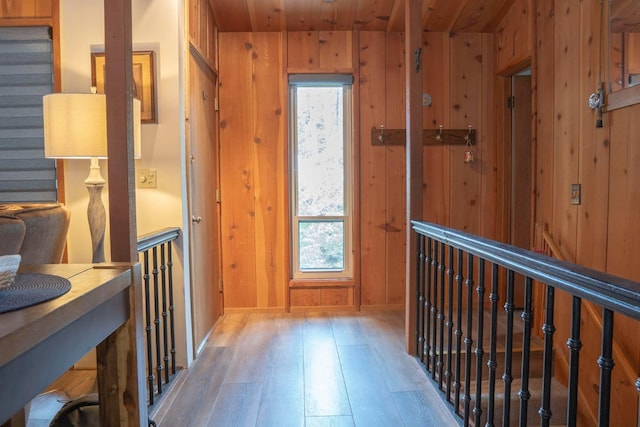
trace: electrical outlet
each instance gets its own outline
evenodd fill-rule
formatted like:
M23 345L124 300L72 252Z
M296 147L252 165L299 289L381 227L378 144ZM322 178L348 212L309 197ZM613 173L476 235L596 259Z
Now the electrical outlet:
M157 188L157 178L156 173L157 173L156 169L137 169L137 184L138 188Z
M581 184L572 184L571 186L571 190L570 203L573 205L580 205L581 203Z

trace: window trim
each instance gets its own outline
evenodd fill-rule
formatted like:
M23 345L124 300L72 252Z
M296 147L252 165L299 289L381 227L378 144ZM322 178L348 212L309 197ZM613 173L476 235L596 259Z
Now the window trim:
M290 185L290 236L291 249L290 254L291 276L293 280L340 279L354 279L355 274L354 263L354 234L355 192L354 185L355 159L354 138L353 75L333 74L320 75L310 74L308 75L289 75L289 161L291 173L289 181ZM296 215L297 195L297 168L296 159L297 147L296 88L300 86L314 87L331 86L341 86L343 90L343 104L344 178L344 216L325 216L319 221L334 221L338 218L344 218L344 268L339 271L301 271L299 267L299 250L298 233L300 220L307 220L314 217Z

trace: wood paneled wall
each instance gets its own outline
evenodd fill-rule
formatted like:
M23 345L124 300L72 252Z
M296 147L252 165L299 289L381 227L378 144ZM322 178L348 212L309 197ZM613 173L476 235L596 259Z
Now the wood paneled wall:
M217 39L217 28L212 8L209 0L189 0L188 5L189 9L188 13L189 27L189 40L191 44L198 52L201 58L203 58L212 70L218 69L216 45Z
M330 306L399 307L404 303L406 250L405 149L400 146L371 146L370 130L384 125L386 129L405 128L405 86L404 37L402 33L368 32L336 32L245 33L220 33L220 55L221 161L223 268L225 287L225 308L283 308L288 292L291 306ZM356 123L360 137L356 142L359 176L359 245L360 283L289 284L288 266L287 195L286 78L286 73L350 72L356 74ZM466 128L470 125L477 129L476 162L464 164L464 146L425 147L425 219L494 238L496 181L492 109L484 106L493 104L493 37L489 34L460 34L426 33L424 41L425 89L433 99L432 106L424 108L425 128ZM271 126L259 138L256 129ZM261 211L255 208L262 203L268 208ZM260 170L266 170L264 178L257 175Z
M49 18L53 17L54 13L57 9L58 0L0 0L0 19L5 18L18 19L41 18Z
M532 22L532 0L516 0L496 29L496 67L499 73L506 70L519 71L514 69L531 59L532 45L532 30L531 26Z
M640 253L640 232L635 213L640 207L637 167L640 161L638 141L640 106L628 107L605 114L604 128L596 128L596 113L587 107L587 98L597 88L599 69L600 1L560 0L542 0L537 3L535 25L536 65L534 70L536 114L535 118L536 146L536 221L549 223L549 230L567 258L581 265L608 272L634 280L640 280L640 269L634 255ZM633 384L634 378L626 377L618 366L613 371L612 425L636 425L638 395ZM591 419L596 420L599 376L596 361L600 353L599 342L585 340L581 356L581 386L583 403L591 408ZM637 338L638 323L618 315L615 319L615 333L636 372L640 366L640 342ZM566 296L559 296L556 302L556 336L568 336L570 310L566 309L571 300ZM583 311L582 336L587 337L601 335L597 322ZM566 375L567 346L558 341L556 374ZM570 205L570 186L573 182L582 184L582 200L580 205Z
M287 90L284 77L283 33L220 33L220 152L222 262L223 268L225 309L285 307L285 287L288 277L287 232L286 227L288 215L287 194L286 100Z

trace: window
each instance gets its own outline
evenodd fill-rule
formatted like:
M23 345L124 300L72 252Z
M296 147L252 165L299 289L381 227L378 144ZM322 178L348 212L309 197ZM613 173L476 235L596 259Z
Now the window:
M352 278L352 178L353 152L351 92L352 76L340 75L291 75L290 80L291 172L292 260L294 278Z
M53 92L53 63L52 44L49 27L0 27L0 106L0 203L27 202L49 202L57 200L56 168L55 160L44 158L42 106L42 96Z

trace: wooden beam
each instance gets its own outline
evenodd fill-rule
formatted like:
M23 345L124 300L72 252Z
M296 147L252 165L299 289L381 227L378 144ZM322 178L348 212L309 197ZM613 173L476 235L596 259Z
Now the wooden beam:
M112 262L138 262L137 245L134 166L133 151L133 97L132 48L131 23L131 0L105 1L105 88L107 107L107 114L109 190L109 202L111 257Z
M105 88L107 117L109 210L111 257L112 262L129 262L136 263L132 269L130 295L130 319L97 347L99 382L100 413L105 426L116 426L139 427L148 425L143 354L138 349L144 348L144 332L142 322L142 301L140 264L138 264L133 146L133 104L132 35L131 0L104 0L105 32Z
M407 181L406 214L406 230L407 234L406 243L407 259L406 266L406 312L405 328L407 353L416 354L416 301L416 260L414 253L416 246L416 237L412 230L410 220L423 218L422 207L422 190L423 186L422 177L423 154L422 141L423 130L422 107L422 58L419 52L422 45L421 0L405 0L405 42L406 50L405 54L406 84L406 130L407 134L406 151L406 177Z

